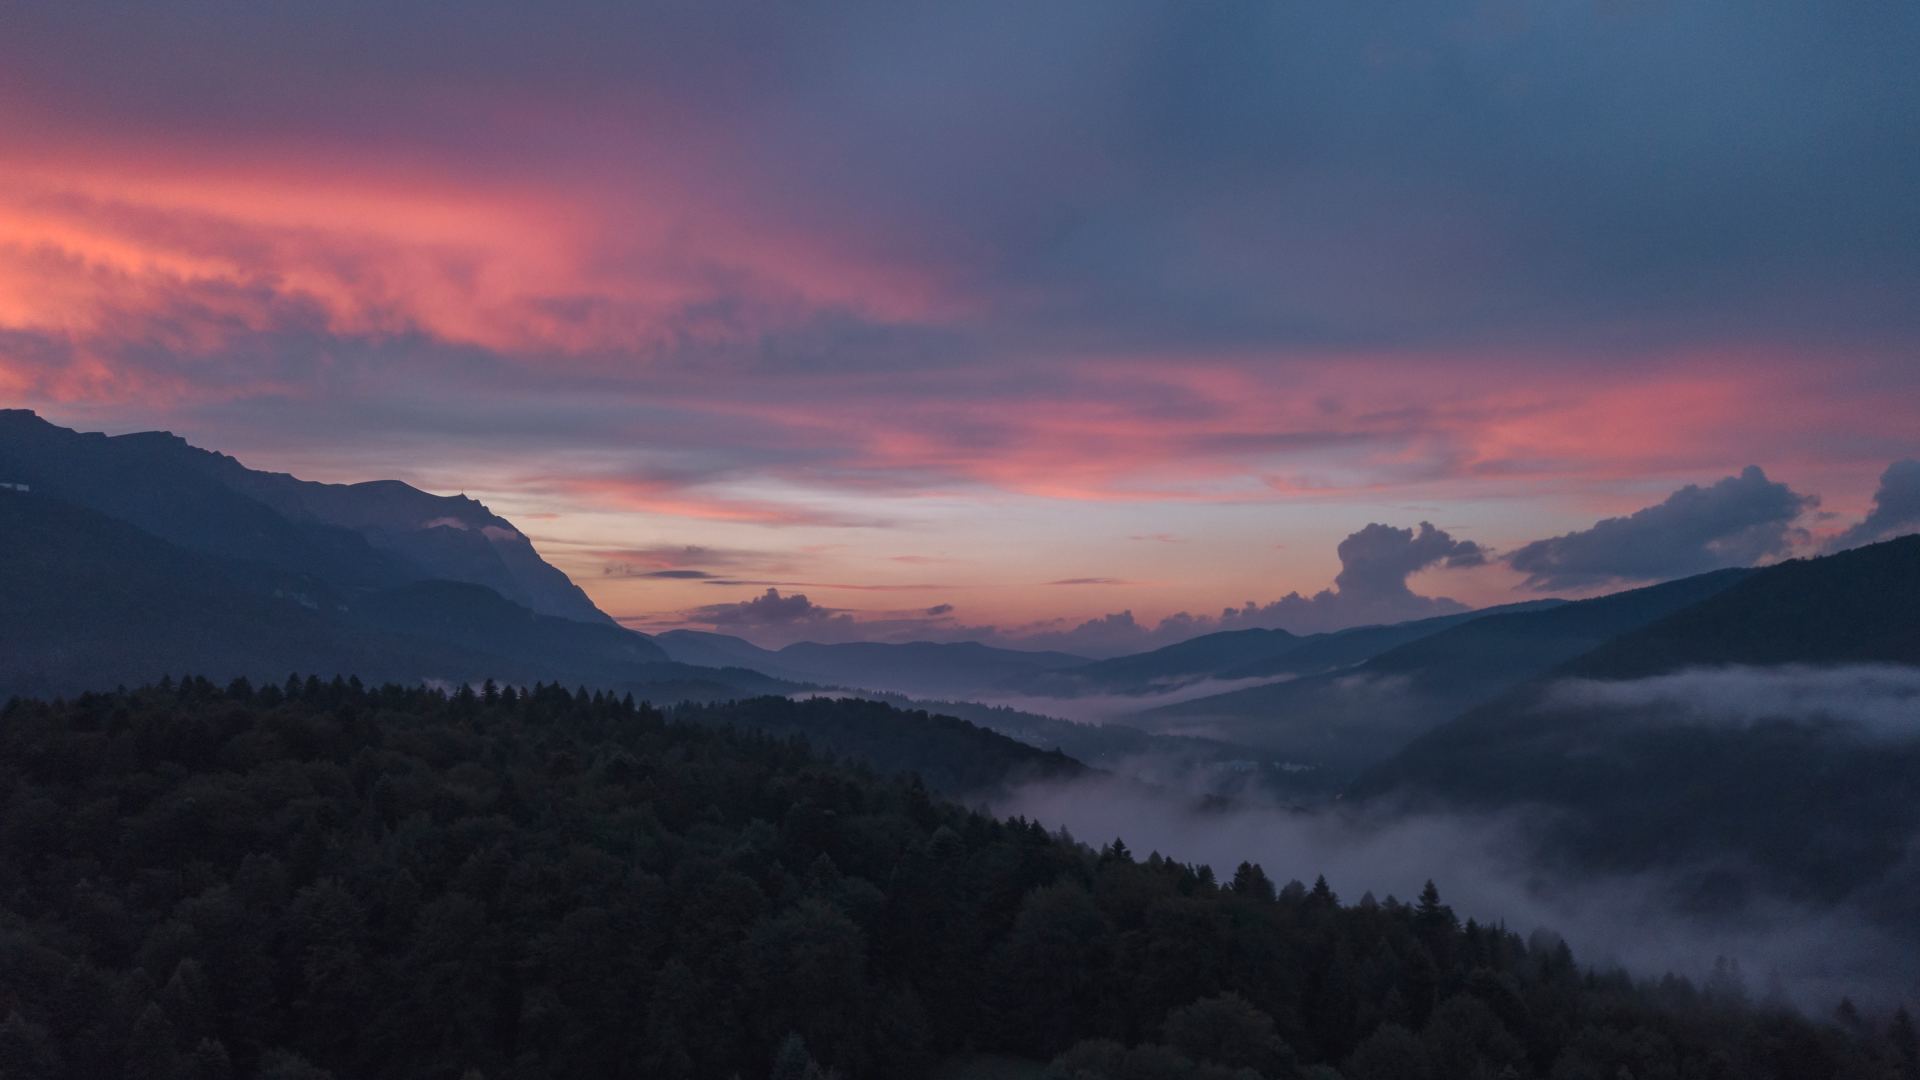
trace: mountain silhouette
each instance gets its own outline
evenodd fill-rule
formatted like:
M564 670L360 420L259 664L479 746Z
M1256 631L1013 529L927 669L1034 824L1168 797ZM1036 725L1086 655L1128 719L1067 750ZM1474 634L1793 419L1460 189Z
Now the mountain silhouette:
M1882 892L1861 898L1872 907L1911 902L1912 889L1885 879L1910 863L1910 842L1920 825L1920 698L1884 698L1884 683L1905 684L1920 661L1920 535L1819 558L1797 560L1749 572L1725 589L1599 646L1426 733L1357 780L1349 794L1355 801L1404 808L1498 813L1526 806L1544 824L1543 850L1587 866L1632 873L1656 865L1715 865L1695 886L1723 903L1762 883L1808 899L1835 900L1881 882Z
M796 684L737 667L676 663L647 636L624 628L601 612L512 525L470 498L435 496L393 481L331 486L253 470L163 432L112 437L68 431L23 410L0 410L0 611L0 694L67 693L137 683L181 671L276 680L297 669L403 682L554 681L632 691L658 700L709 699L792 689Z
M63 429L26 410L0 410L0 480L120 519L183 548L311 574L342 587L386 587L410 581L457 580L485 586L534 612L582 621L612 623L565 574L543 561L523 533L476 501L462 496L436 496L391 479L350 485L315 483L283 474L250 470L230 456L196 448L171 433L151 432L114 436Z

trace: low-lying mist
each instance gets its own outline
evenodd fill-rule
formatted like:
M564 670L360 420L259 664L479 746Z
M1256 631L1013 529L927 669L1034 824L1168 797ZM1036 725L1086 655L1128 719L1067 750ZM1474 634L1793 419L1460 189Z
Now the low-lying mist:
M1103 723L1132 717L1136 714L1165 706L1192 701L1240 690L1292 681L1293 674L1235 679L1205 678L1189 680L1169 679L1139 693L1093 693L1070 696L1048 696L1002 693L991 693L971 699L982 704L1010 708L1085 723Z
M1543 707L1642 710L1639 714L1702 724L1744 727L1767 721L1826 723L1858 728L1863 733L1886 737L1920 737L1920 666L1876 664L1872 665L1697 668L1631 680L1564 679L1554 684L1542 700Z
M1190 795L1109 775L1025 785L992 803L995 814L1024 816L1098 845L1120 836L1139 858L1153 850L1184 862L1208 864L1223 881L1242 860L1259 863L1276 882L1324 876L1346 903L1366 893L1410 899L1431 879L1460 917L1501 924L1524 934L1543 928L1564 936L1585 966L1624 968L1640 976L1680 975L1702 981L1722 956L1739 963L1754 996L1776 993L1812 1013L1823 1015L1845 995L1862 1004L1913 1000L1920 989L1915 941L1868 922L1849 905L1815 908L1762 897L1732 913L1705 913L1683 901L1687 879L1709 868L1689 867L1629 876L1597 876L1550 868L1534 858L1540 815L1526 811L1480 817L1437 814L1359 816L1336 807L1314 813L1263 802L1245 792L1226 807L1200 805Z

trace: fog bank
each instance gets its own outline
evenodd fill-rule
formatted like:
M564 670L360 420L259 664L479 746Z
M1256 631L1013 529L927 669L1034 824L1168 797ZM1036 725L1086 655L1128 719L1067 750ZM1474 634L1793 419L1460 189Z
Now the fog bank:
M1346 903L1365 893L1411 899L1430 878L1460 917L1501 924L1524 935L1542 927L1565 936L1584 966L1618 966L1647 977L1670 972L1702 981L1720 956L1738 960L1756 996L1772 985L1804 1009L1823 1014L1844 995L1864 1004L1920 997L1916 944L1865 922L1851 906L1815 909L1775 900L1758 900L1732 916L1684 911L1678 898L1683 880L1704 866L1630 876L1579 876L1544 870L1530 858L1539 817L1522 813L1491 817L1422 815L1366 821L1335 812L1313 813L1241 800L1227 810L1200 809L1186 796L1107 777L1024 785L991 805L995 814L1032 818L1097 846L1120 836L1139 858L1154 850L1183 862L1206 863L1224 881L1242 860L1259 863L1276 882L1324 876Z

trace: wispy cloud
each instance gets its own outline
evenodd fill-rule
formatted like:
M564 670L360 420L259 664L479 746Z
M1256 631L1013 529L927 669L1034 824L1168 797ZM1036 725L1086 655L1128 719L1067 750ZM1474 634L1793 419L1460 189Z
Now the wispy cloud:
M1501 505L1502 542L1553 534L1746 460L1863 496L1883 462L1912 456L1920 393L1920 225L1909 205L1920 171L1895 118L1920 105L1909 71L1920 29L1811 6L1771 18L1589 7L1538 20L1436 4L1384 22L1342 7L1167 8L1066 0L1041 21L1003 4L770 13L732 4L611 6L561 3L448 24L402 7L358 9L350 36L326 6L242 16L196 4L126 9L104 24L76 4L11 17L0 50L9 169L0 182L0 398L111 430L171 426L265 466L344 479L419 473L548 515L554 536L667 535L740 548L851 540L868 566L906 549L909 529L1007 583L1079 577L1095 564L1129 580L1162 580L1139 560L1045 565L1032 556L1061 502L1107 515L1098 535L1200 551L1227 510L1289 522L1344 503L1358 524L1417 501L1440 522ZM624 573L581 573L599 596L638 589ZM604 558L651 572L729 568ZM786 572L744 565L726 580L777 580Z

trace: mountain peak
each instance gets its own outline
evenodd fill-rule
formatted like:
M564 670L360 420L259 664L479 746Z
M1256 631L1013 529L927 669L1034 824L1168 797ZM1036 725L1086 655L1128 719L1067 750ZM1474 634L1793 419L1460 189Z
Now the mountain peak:
M484 586L537 613L592 623L612 622L565 574L544 561L518 529L467 495L438 496L393 479L347 485L316 483L287 474L250 469L231 456L199 448L171 431L147 431L112 437L64 429L25 409L0 410L0 473L7 482L20 483L133 524L183 548L309 574L348 588L383 587L441 578Z
M0 428L9 427L23 429L32 427L43 428L52 428L56 427L32 409L24 408L0 408Z

